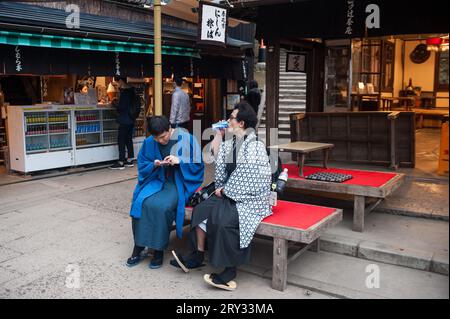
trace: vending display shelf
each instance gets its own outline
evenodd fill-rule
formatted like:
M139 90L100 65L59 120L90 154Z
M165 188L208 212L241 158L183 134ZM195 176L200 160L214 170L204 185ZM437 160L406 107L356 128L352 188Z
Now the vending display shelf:
M115 124L114 109L101 107L89 107L77 105L56 105L48 106L44 109L38 105L31 106L8 106L7 110L9 118L8 135L10 142L9 159L11 170L25 173L37 171L117 160L118 156L117 137L118 131ZM140 136L134 140L135 153L138 153L143 140ZM40 134L26 134L34 131Z

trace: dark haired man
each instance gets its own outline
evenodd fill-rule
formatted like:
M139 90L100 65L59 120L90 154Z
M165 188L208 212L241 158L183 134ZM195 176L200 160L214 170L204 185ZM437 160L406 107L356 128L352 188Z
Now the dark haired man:
M183 130L171 128L168 119L163 116L154 116L149 122L149 131L151 135L144 142L138 156L138 183L135 189L130 214L132 218L132 227L135 245L131 256L126 263L129 267L136 265L142 260L141 252L147 247L154 250L154 254L149 266L152 270L159 268L163 265L163 254L168 245L170 232L174 221L176 222L176 231L179 238L181 238L186 204L189 198L202 184L204 175L204 165L202 159L200 146L192 135Z
M187 129L188 129L189 125L190 115L190 100L188 94L181 89L182 84L183 82L182 78L174 77L174 83L175 89L172 96L172 101L170 115L170 123L173 128L181 127Z

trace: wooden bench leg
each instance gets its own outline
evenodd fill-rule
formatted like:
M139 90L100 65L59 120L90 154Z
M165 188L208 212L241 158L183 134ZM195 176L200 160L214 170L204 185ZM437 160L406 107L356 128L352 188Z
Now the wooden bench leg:
M354 206L353 227L353 231L362 232L363 232L364 228L365 207L365 197L363 196L355 195L354 200Z
M313 252L318 253L320 252L320 238L316 239L312 244L311 242L310 248L309 250Z
M287 263L288 247L287 240L278 238L274 238L273 247L273 261L272 284L272 288L280 291L284 291L286 287L287 279Z

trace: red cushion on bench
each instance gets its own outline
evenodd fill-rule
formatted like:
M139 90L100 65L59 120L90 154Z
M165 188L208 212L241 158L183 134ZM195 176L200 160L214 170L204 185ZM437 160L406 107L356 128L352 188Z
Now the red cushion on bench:
M293 227L305 230L308 229L335 212L337 209L332 208L310 205L293 202L279 200L276 207L272 207L273 213L272 215L264 219L263 222L266 223L290 227Z
M343 184L356 185L376 187L380 187L396 176L396 173L390 173L356 170L345 169L331 168L327 169L318 167L304 166L303 172L305 177L311 174L318 172L332 172L336 173L349 174L353 176L353 178L349 180L342 183ZM298 179L304 179L299 176L299 169L298 165L292 164L283 165L283 168L288 168L288 172L289 178Z

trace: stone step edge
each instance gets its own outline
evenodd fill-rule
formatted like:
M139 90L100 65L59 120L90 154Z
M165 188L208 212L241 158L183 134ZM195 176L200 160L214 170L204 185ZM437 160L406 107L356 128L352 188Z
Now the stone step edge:
M410 211L403 209L405 208L386 207L378 206L374 211L375 213L379 213L402 216L413 217L428 219L433 220L444 221L449 222L449 216L445 215L440 215L431 213L427 213L414 211Z
M364 240L360 240L339 235L325 234L321 236L320 250L324 251L363 259L416 269L449 276L449 255L440 254L433 252L427 252L380 243Z
M287 284L301 288L305 290L305 295L309 295L312 293L317 293L340 299L388 299L378 295L360 291L320 281L303 277L288 273L287 280ZM272 277L272 268L267 269L259 266L245 264L238 267L239 270L268 280L268 284L270 284Z

